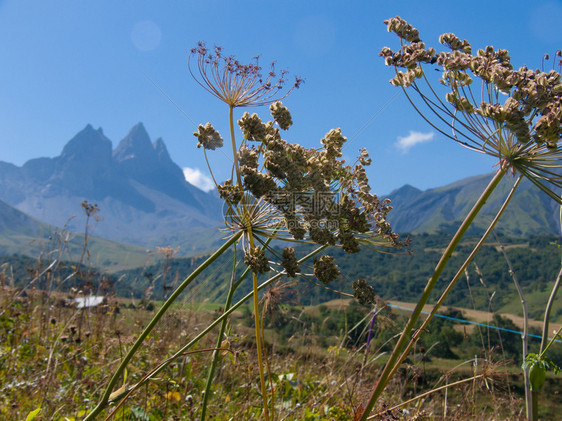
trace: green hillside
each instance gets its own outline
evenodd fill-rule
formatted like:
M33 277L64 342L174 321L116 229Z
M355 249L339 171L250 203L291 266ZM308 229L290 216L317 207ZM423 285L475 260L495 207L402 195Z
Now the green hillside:
M413 235L411 254L403 252L393 254L365 250L358 254L345 254L339 249L330 250L327 254L333 254L336 258L342 274L339 279L330 284L330 288L352 294L352 283L359 278L364 278L383 299L411 302L417 301L447 242L447 237L437 234ZM553 244L558 238L554 236L534 236L530 238L502 238L518 279L528 296L531 316L541 318L545 302L560 267L560 250ZM474 264L469 267L470 286L475 308L481 310L492 310L519 314L521 310L513 282L510 276L507 264L495 241L489 241L477 255L474 261L482 274L481 281ZM230 278L232 254L226 253L188 289L189 298L198 301L222 302L225 298ZM161 260L156 264L114 274L120 279L115 286L116 291L124 295L141 297L151 284L154 298L161 297L162 291L161 277L165 262ZM342 296L313 283L314 279L300 279L295 281L290 280L288 304L313 305L341 297ZM203 261L204 257L184 259L171 259L166 277L166 283L179 282ZM478 239L469 237L460 246L444 272L433 299L452 277ZM473 308L466 279L462 277L446 301L446 305L469 308ZM252 290L249 280L236 291L238 298ZM562 322L562 305L553 309L553 317ZM297 250L298 255L303 255L310 250L306 247ZM300 269L307 274L312 272L311 266L304 266Z

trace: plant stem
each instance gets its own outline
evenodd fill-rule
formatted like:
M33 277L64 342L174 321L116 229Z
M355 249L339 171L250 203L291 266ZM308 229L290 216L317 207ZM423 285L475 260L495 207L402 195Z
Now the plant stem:
M163 363L148 376L130 388L134 389L139 387L158 374L172 362L183 355L187 350L195 344L203 337L215 328L218 324L222 322L234 311L250 299L253 295L253 291L245 296L227 310L213 322L202 331L193 339L189 343L185 345ZM310 253L299 260L298 261L298 265L308 260L329 246L323 245L314 250ZM280 278L286 274L281 272L265 281L258 288L258 292ZM251 269L248 268L242 275L237 282L238 285Z
M219 354L217 350L215 350L212 355L212 360L209 369L203 399L201 406L201 421L205 421L207 404L211 390L212 382L217 363L219 358ZM235 286L234 279L236 268L236 262L235 260L229 290L225 304L224 311L228 310L231 304L232 298L238 284L237 282ZM227 324L228 320L226 317L222 322L217 339L217 343L216 347L217 349L221 348L222 340ZM250 271L248 266L241 279Z
M242 233L237 233L227 241L212 255L196 269L183 281L162 306L137 339L122 361L110 380L99 403L84 420L86 421L93 420L103 409L107 404L112 390L128 363L142 344L148 335L156 325L160 319L167 311L170 306L189 284L205 269L210 265L232 245L239 239Z
M476 380L476 379L484 377L484 374L478 374L478 375L451 383L447 384L423 393L413 398L403 402L388 409L385 409L385 411L372 416L366 419L374 419L383 416L387 413L416 401L429 395L442 390L446 390L451 387L457 386L461 384Z
M528 418L533 420L531 421L538 421L538 398L539 392L537 392L531 391L532 411L532 418Z
M360 420L364 421L369 414L388 383L398 361L401 353L408 340L410 334L418 320L425 304L426 304L433 289L446 265L460 241L482 208L505 174L505 170L500 168L496 173L475 204L459 228L446 249L437 265L422 294L388 361L362 414Z
M520 285L515 274L513 267L504 247L495 231L494 230L494 235L500 246L500 248L508 265L510 274L514 282L521 302L523 314L524 323L522 339L522 354L523 362L526 361L528 350L528 315L526 303L521 286ZM525 398L527 419L531 419L535 411L536 404L535 399L531 397L532 395L531 386L529 376L529 369L528 367L524 369L524 378Z
M262 396L264 411L264 417L265 421L269 421L268 401L266 395L267 391L265 383L265 378L263 366L262 345L262 341L260 329L260 322L258 292L258 286L257 273L253 271L252 275L254 315L256 343L256 348L260 381L260 385ZM229 108L229 123L234 165L237 177L237 183L241 191L243 192L243 188L238 160L237 148L235 139L233 111L234 107L231 105ZM249 215L248 209L244 194L242 193L242 203L243 207L244 221L247 225L245 227L251 249L255 248L251 223L251 219Z
M558 289L559 289L562 276L562 260L561 262L561 268L559 272L548 301L545 310L543 325L542 337L540 349L539 355L544 352L548 339L549 320L551 308L556 296ZM562 228L562 205L560 208L560 214L561 230Z
M443 292L441 296L434 305L432 310L420 327L413 335L396 364L394 370L390 373L389 377L393 377L399 366L407 356L413 346L419 338L424 330L435 315L454 286L475 256L503 214L516 190L523 178L520 176L516 181L510 192L487 229L457 272Z
M219 355L217 351L215 351L212 356L212 361L209 369L205 391L203 397L201 416L201 421L205 421L207 403L211 388L212 381L218 360ZM236 262L233 268L231 283L226 301L225 303L224 312L228 311L231 305L234 293L250 271L250 267L248 265L238 280L234 283L234 278L236 267ZM225 317L222 321L217 340L216 349L221 348L222 340L228 321ZM269 237L264 244L264 248L271 242L273 238Z
M545 349L548 339L549 320L551 309L555 299L558 290L560 286L562 275L562 267L561 267L554 285L549 298L545 311L544 319L543 324L542 337L540 349L540 354L542 354Z

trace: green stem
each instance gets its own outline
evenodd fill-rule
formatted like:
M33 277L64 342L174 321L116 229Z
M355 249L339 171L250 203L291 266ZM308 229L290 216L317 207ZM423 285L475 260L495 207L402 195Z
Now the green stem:
M549 319L552 306L555 300L556 295L558 290L560 286L562 275L562 267L561 267L554 285L549 298L545 311L543 326L542 337L540 349L540 355L544 352L548 339Z
M227 310L219 317L202 331L193 339L189 343L185 345L163 363L148 376L130 388L135 389L140 387L145 383L158 374L172 362L179 358L191 347L212 330L220 323L224 321L229 315L252 297L254 293L253 291L245 296ZM324 245L319 247L299 260L298 259L298 264L302 264L329 246ZM264 282L258 287L258 291L260 291L286 274L281 272ZM237 282L238 285L249 272L249 267Z
M562 325L554 335L553 337L548 343L544 349L539 355L539 359L542 359L548 350L551 346L561 334L562 330Z
M205 391L203 398L201 416L201 421L205 420L208 397L210 395L211 387L219 355L217 351L213 353L211 365L209 369ZM233 269L232 279L224 309L225 313L230 307L234 293L250 271L250 267L248 266L237 281L233 283L236 266L236 264ZM216 349L221 348L222 340L229 319L225 318L222 321L217 340ZM270 236L264 244L264 248L273 240Z
M507 254L503 245L498 236L494 230L494 235L507 262L510 274L513 280L521 302L524 322L522 340L522 359L524 363L527 359L528 349L528 315L526 301L521 287L513 268L513 266ZM531 385L529 375L529 369L528 367L524 369L524 385L526 409L527 418L530 419L534 411L535 404L532 396Z
M538 421L538 400L539 392L531 391L532 403L532 421Z
M443 292L441 296L435 304L432 310L420 327L413 335L411 339L402 353L389 377L393 376L410 351L413 346L418 340L421 335L444 301L464 272L494 228L507 207L516 190L523 178L519 177L494 218L489 225L487 229L457 272Z
M84 420L86 421L93 420L103 409L107 404L113 388L129 362L152 330L171 305L189 284L205 269L210 265L234 243L239 239L242 233L238 233L227 241L212 255L188 276L178 287L162 306L137 339L122 361L110 380L99 403Z
M262 340L259 327L260 321L258 295L258 286L257 273L253 271L252 275L254 315L256 343L256 348L260 381L260 386L262 395L264 411L264 417L265 421L269 421L269 414L266 395L267 391L265 383L265 378L263 366L262 345ZM229 123L234 165L237 178L237 183L243 192L243 188L238 160L237 148L235 139L233 111L234 107L231 105L229 108ZM244 220L250 247L254 250L254 240L252 231L251 220L248 214L247 205L244 194L242 194L242 200Z
M214 377L214 374L219 357L219 353L215 350L212 355L212 360L208 372L205 390L203 397L201 413L201 421L205 421L208 400L211 392L212 381ZM236 268L236 264L234 264L232 276L228 293L224 308L226 312L230 307L233 295L239 283L235 283L234 279ZM224 334L228 321L226 318L222 322L219 331L216 348L219 349L221 346ZM246 276L249 271L249 266L241 277L242 280Z
M418 320L425 304L426 304L433 289L446 265L460 241L505 174L505 169L499 169L494 176L462 223L443 254L425 288L418 302L387 363L363 412L360 419L362 421L366 420L369 414L388 383L398 361L402 351L409 339L410 334Z
M551 308L556 296L558 289L559 289L562 276L562 265L559 272L548 301L545 311L543 326L542 337L540 349L540 354L544 353L548 338L549 320ZM560 208L560 221L562 227L562 205Z

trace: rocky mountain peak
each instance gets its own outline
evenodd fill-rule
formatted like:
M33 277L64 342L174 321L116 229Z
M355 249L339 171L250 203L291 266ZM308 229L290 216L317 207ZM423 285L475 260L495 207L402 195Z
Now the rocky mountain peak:
M122 162L133 159L140 161L142 164L146 164L155 158L155 152L149 136L143 124L138 122L120 142L113 152L113 158L118 162Z
M108 138L104 136L101 128L96 130L89 124L71 139L65 146L60 156L62 160L73 159L101 160L105 163L111 160L112 148L112 143Z
M173 163L166 146L162 138L158 138L155 142L154 140L153 147L155 152L158 157L158 161L164 164L168 164Z

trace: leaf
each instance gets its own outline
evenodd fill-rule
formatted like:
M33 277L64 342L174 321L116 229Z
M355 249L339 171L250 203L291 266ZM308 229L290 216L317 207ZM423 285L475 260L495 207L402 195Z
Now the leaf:
M41 410L41 405L34 410L30 412L27 416L25 421L31 421L35 419Z
M128 373L126 368L125 367L123 374L123 385L118 389L112 393L111 393L109 397L109 401L112 401L117 399L127 391L127 384L126 382Z
M540 392L545 381L546 370L543 364L538 363L534 363L530 366L529 373L529 380L531 384L531 390L534 392Z

